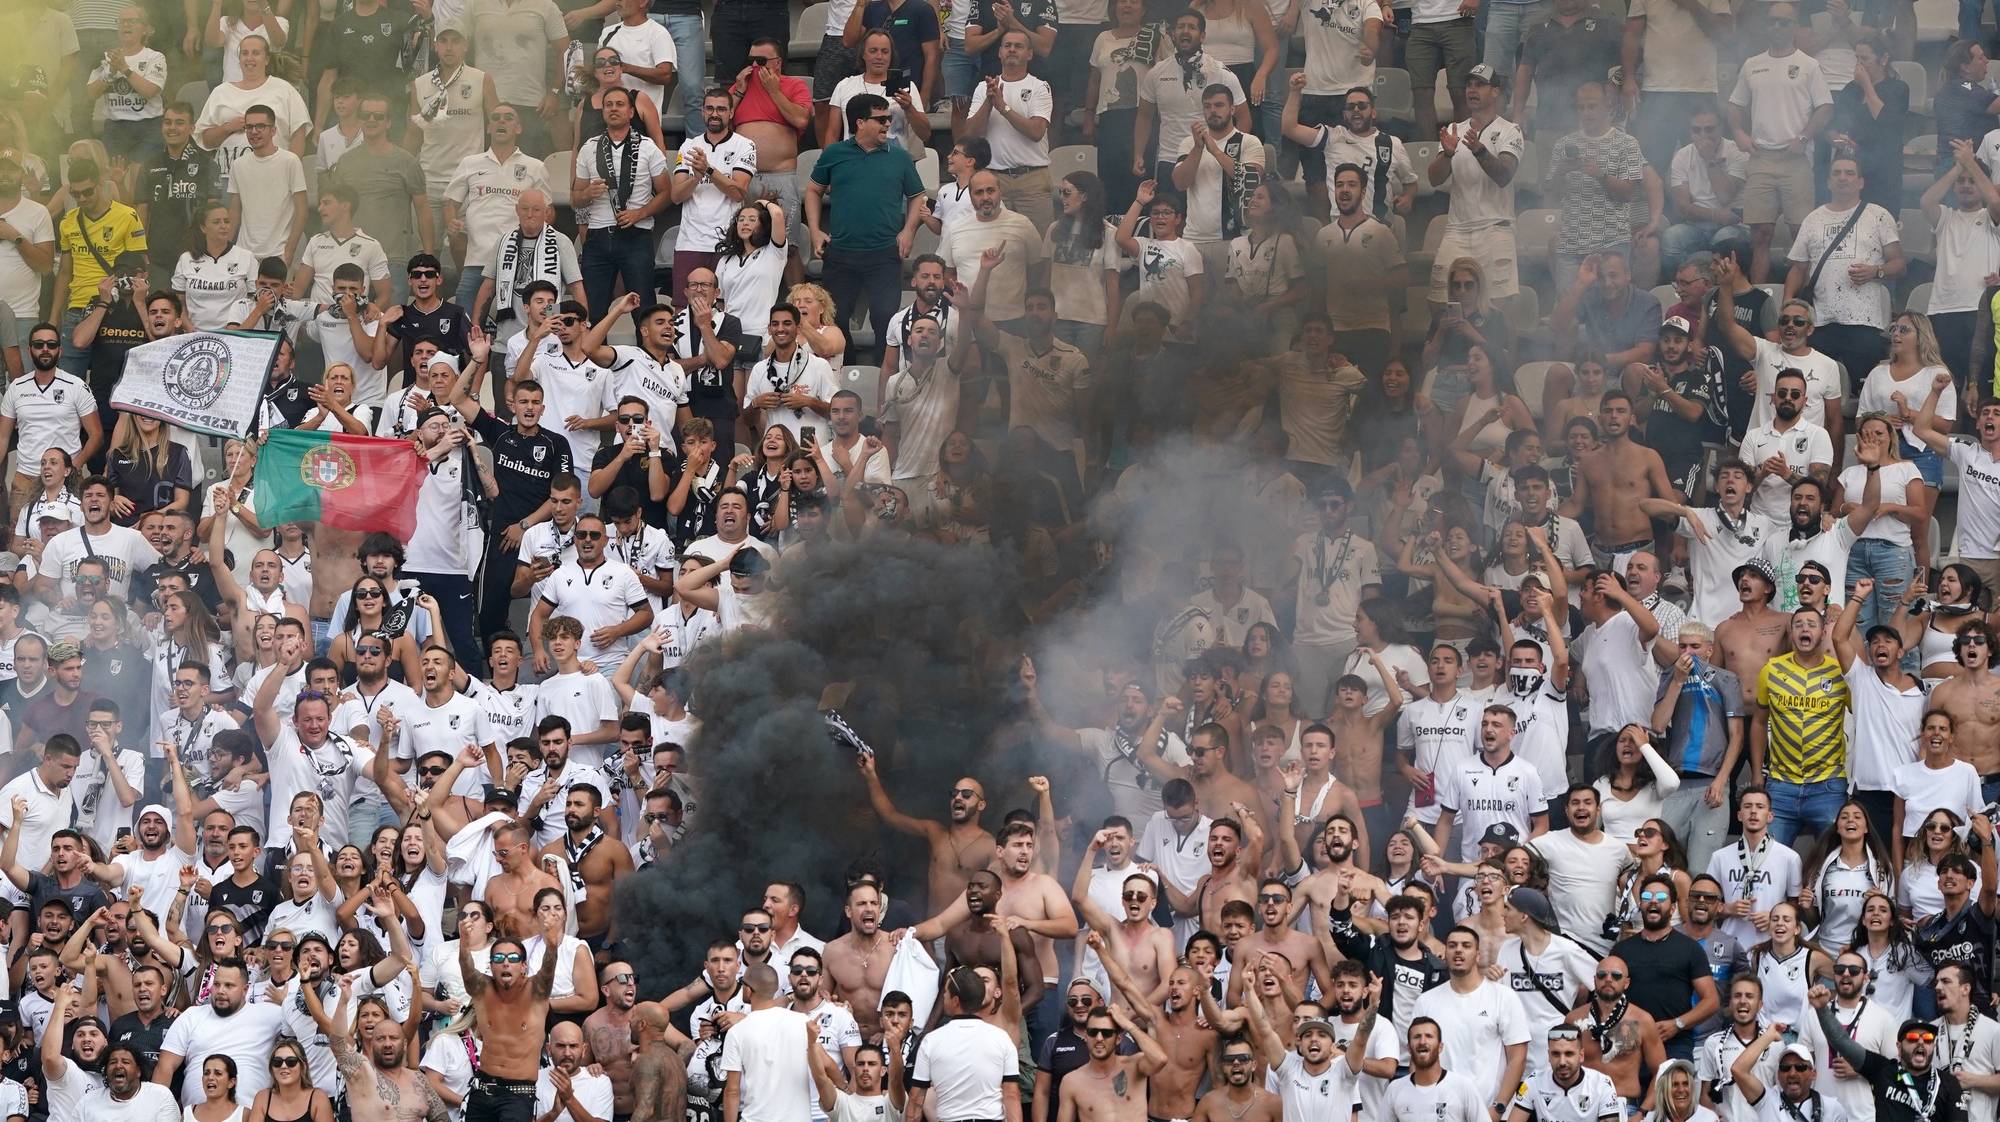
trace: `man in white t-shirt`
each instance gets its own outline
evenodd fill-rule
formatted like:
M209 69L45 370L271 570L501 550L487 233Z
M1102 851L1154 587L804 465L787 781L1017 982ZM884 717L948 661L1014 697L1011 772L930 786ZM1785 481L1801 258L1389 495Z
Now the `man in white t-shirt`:
M1471 1075L1476 1086L1498 1107L1507 1103L1522 1080L1530 1031L1518 997L1498 982L1489 980L1481 969L1479 959L1480 935L1469 927L1454 927L1444 938L1444 957L1449 976L1445 984L1425 991L1416 1004L1415 1015L1432 1019L1442 1028L1445 1067Z
M1398 767L1410 780L1412 791L1408 813L1426 826L1435 825L1440 813L1437 785L1440 778L1472 759L1477 750L1482 706L1456 688L1464 660L1462 653L1450 643L1440 642L1432 648L1428 662L1428 694L1411 697L1398 715Z
M1813 205L1814 189L1811 162L1815 139L1831 117L1832 99L1820 62L1797 48L1798 8L1793 3L1768 4L1763 15L1769 49L1746 60L1728 97L1730 125L1738 146L1749 153L1742 199L1744 220L1751 227L1754 251L1751 272L1753 282L1768 275L1769 257L1775 222L1781 217L1796 228L1804 222Z
M1932 386L1915 425L1916 434L1929 449L1946 456L1961 469L1958 497L1958 550L1961 561L1971 566L1984 582L1989 577L2000 582L2000 400L1981 401L1975 419L1976 445L1955 441L1936 424L1937 402L1942 394L1953 392L1953 382L1946 371L1935 374Z
M38 473L41 456L52 446L71 453L72 462L83 462L104 448L105 436L88 383L60 368L61 334L54 326L30 328L36 314L33 310L22 322L25 357L24 375L9 382L0 397L0 449L5 447L10 436L16 438L15 470L10 484L17 508L41 490Z
M746 194L757 167L755 142L732 129L733 108L727 94L719 91L704 95L699 106L704 131L683 141L668 189L671 199L681 207L678 239L673 252L674 302L682 304L687 276L697 269L713 269L720 258L717 248Z
M600 94L605 130L581 144L574 159L572 194L579 228L587 230L580 265L591 311L601 316L610 306L617 281L622 277L628 291L648 293L652 290L654 262L652 235L656 215L667 205L667 160L651 140L633 126L635 115L632 90L610 90Z
M1752 426L1746 433L1740 453L1752 468L1755 490L1750 507L1756 514L1774 521L1785 522L1792 486L1806 478L1827 478L1833 457L1833 444L1826 430L1800 415L1809 391L1807 378L1801 371L1787 368L1776 376L1771 396L1773 415L1768 423Z
M1486 270L1486 298L1513 297L1519 290L1515 235L1515 175L1527 144L1520 126L1500 116L1508 77L1483 63L1472 67L1465 91L1469 116L1440 132L1441 147L1425 172L1433 185L1442 188L1449 180L1451 193L1445 235L1432 271L1429 300L1440 306L1448 299L1449 262L1468 255L1480 261Z
M1670 167L1668 187L1677 221L1663 234L1662 253L1664 267L1670 271L1689 255L1723 241L1741 237L1749 232L1740 225L1739 197L1747 176L1748 155L1731 139L1725 137L1720 114L1714 108L1701 108L1692 113L1688 126L1690 143L1675 151Z
M1244 206L1247 192L1238 189L1242 169L1249 167L1261 171L1268 165L1264 147L1256 137L1235 127L1230 90L1225 84L1215 82L1202 92L1202 113L1190 135L1172 139L1177 159L1173 173L1173 186L1187 196L1188 216L1184 236L1204 253L1204 272L1225 272L1228 242L1245 229Z
M296 262L291 289L318 304L331 302L333 273L340 264L352 263L361 267L370 285L369 296L378 308L390 306L392 293L388 260L379 241L354 225L353 215L359 199L354 189L343 182L331 182L321 188L317 207L322 229L307 239Z
M209 1000L182 1013L167 1030L152 1082L170 1086L173 1075L185 1066L191 1075L200 1072L208 1056L226 1055L235 1060L239 1073L239 1089L254 1095L271 1085L269 1056L284 1024L284 1007L270 1002L249 1002L247 970L240 962L216 966L209 977ZM184 1080L180 1099L185 1107L193 1107L205 1099L200 1077Z
M1620 873L1632 860L1626 841L1608 835L1601 827L1601 800L1594 786L1572 783L1564 799L1569 829L1545 833L1528 844L1549 863L1548 896L1565 934L1599 956L1607 953L1618 930L1614 924L1607 933L1607 919L1614 914Z
M1986 169L2000 170L2000 129L1995 129L1981 142L1977 160L1968 148L1953 144L1954 163L1920 199L1921 211L1934 230L1935 272L1928 313L1946 364L1964 380L1987 277L2000 272L2000 191Z
M238 243L260 258L279 256L288 262L295 259L307 217L307 187L300 157L278 143L276 114L267 106L253 106L243 116L245 133L250 147L229 165L230 184L228 201L238 229Z
M783 425L795 439L803 442L805 428L825 426L831 398L837 387L830 364L798 341L799 309L785 303L772 307L767 324L767 347L765 355L751 367L742 405L752 419L754 437L758 439L772 425Z
M1238 128L1250 128L1246 94L1236 76L1222 62L1204 53L1207 19L1191 9L1174 17L1171 32L1174 54L1153 64L1138 80L1138 110L1134 117L1133 176L1165 183L1170 180L1173 161L1169 158L1176 144L1201 119L1203 91L1215 83L1229 86ZM1157 156L1153 144L1157 137Z
M1831 578L1824 603L1832 610L1845 602L1849 553L1879 508L1881 480L1876 450L1864 448L1857 453L1864 458L1866 481L1859 493L1848 492L1842 501L1855 504L1851 511L1828 522L1829 486L1821 476L1808 474L1789 485L1789 535L1767 538L1763 552L1778 582L1777 609L1789 612L1800 605L1800 583L1808 577L1807 568L1814 563Z
M1371 80L1324 94L1313 94L1313 40L1339 35L1333 26L1315 27L1317 20L1306 22L1307 68L1293 77L1282 120L1286 138L1299 145L1315 214L1330 214L1327 173L1344 163L1363 169L1368 213L1387 224L1393 213L1409 214L1417 194L1418 178L1402 141L1378 128ZM1362 14L1364 6L1317 0L1325 7L1308 10L1313 16L1327 10L1329 23ZM1342 98L1340 122L1335 124L1305 124L1305 116L1324 117L1335 98ZM1377 8L1364 8L1367 22L1376 22ZM1318 113L1308 113L1317 103L1323 107Z
M972 213L946 226L937 246L951 277L970 291L986 277L985 315L994 322L1009 323L1023 317L1025 296L1031 274L1043 261L1043 238L1029 217L1006 207L1002 178L989 168L974 173L968 185ZM1003 255L989 266L983 261L982 254L997 247Z
M1008 207L1026 217L1039 231L1054 220L1053 191L1049 170L1049 133L1054 114L1052 90L1048 82L1028 72L1033 50L1029 33L1022 28L1003 31L999 43L1000 72L974 87L964 135L983 135L990 145L991 161L988 169L998 177ZM1161 150L1164 154L1175 137L1162 135Z
M1448 854L1454 825L1458 830L1460 860L1478 861L1480 842L1494 826L1506 827L1517 837L1539 836L1545 829L1547 800L1537 769L1512 750L1514 716L1505 705L1490 705L1480 715L1480 752L1452 773L1440 778L1438 796L1441 810L1435 833L1439 848Z
M54 226L47 208L23 193L23 169L16 157L0 154L0 302L9 305L18 320L31 324L39 315L41 276L49 274L54 266Z
M547 1046L552 1065L538 1072L535 1091L535 1116L555 1122L603 1122L612 1117L614 1106L614 1088L612 1078L590 1063L591 1057L580 1024L558 1021L549 1029ZM559 1087L553 1077L559 1072L565 1077Z
M767 964L754 964L745 970L741 985L748 995L751 1009L725 1034L719 1067L726 1079L723 1095L724 1112L742 1122L798 1122L811 1116L807 1015L776 1005L779 985L776 972Z
M486 125L489 146L460 160L439 196L444 200L443 220L446 231L455 239L462 237L464 262L454 302L481 319L486 309L477 302L482 285L497 261L502 241L516 226L516 205L532 191L545 196L552 190L551 175L544 162L519 150L517 143L522 127L520 108L504 104L488 106ZM540 262L533 271L516 278L516 285L525 287L525 278L540 278ZM552 284L568 279L559 267ZM570 275L574 275L574 249L570 246ZM569 244L563 237L559 245Z
M105 593L121 599L129 596L132 576L161 560L159 554L142 534L132 528L114 525L110 519L114 490L108 480L95 479L86 483L79 497L83 508L84 524L50 538L43 548L38 574L34 577L33 592L53 604L76 595L75 575L78 564L88 556L104 562L109 579Z
M1886 330L1891 310L1890 286L1906 267L1895 215L1878 205L1861 200L1865 181L1856 158L1837 154L1831 161L1827 183L1829 201L1806 216L1789 251L1790 265L1784 288L1787 299L1810 287L1816 313L1815 347L1842 365L1856 385L1887 356Z
M1757 376L1749 427L1770 425L1776 408L1772 396L1780 370L1797 369L1806 379L1807 393L1799 408L1828 433L1835 447L1839 447L1844 433L1841 409L1845 386L1841 365L1812 346L1817 315L1812 304L1796 297L1783 301L1778 318L1778 339L1775 343L1752 334L1736 319L1733 285L1739 274L1737 263L1728 255L1718 255L1714 267L1717 313L1712 319L1721 336L1713 341L1727 353L1752 364ZM1809 411L1814 401L1821 404L1817 415Z

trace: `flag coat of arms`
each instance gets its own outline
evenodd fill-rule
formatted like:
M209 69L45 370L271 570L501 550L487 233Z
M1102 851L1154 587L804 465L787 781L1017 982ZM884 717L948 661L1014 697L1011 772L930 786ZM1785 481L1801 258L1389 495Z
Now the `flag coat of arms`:
M258 458L254 478L254 503L260 519L275 525L288 521L313 520L337 528L362 532L383 531L406 543L415 531L417 493L428 469L424 459L407 440L290 429L270 430Z
M114 408L151 416L192 431L239 439L247 436L258 413L264 389L278 352L280 336L274 333L234 331L204 331L178 335L140 345L127 353L124 370L110 398Z

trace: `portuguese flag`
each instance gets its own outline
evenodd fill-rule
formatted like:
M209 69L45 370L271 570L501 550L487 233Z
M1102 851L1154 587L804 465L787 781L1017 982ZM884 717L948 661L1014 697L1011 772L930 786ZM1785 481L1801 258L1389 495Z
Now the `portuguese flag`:
M254 476L254 506L261 524L273 526L292 521L317 521L336 528L365 532L384 531L407 543L415 531L416 494L426 474L426 462L407 440L274 428L259 453Z

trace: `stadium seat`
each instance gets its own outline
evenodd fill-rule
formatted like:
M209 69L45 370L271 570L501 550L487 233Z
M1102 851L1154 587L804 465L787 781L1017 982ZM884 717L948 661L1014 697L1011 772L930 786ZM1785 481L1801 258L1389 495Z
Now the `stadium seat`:
M1560 210L1525 210L1519 215L1516 225L1517 255L1517 268L1524 268L1530 264L1538 264L1546 269L1551 259L1561 219Z
M1548 166L1548 154L1544 145L1530 140L1526 145L1512 182L1519 191L1525 191L1539 199Z
M860 397L863 415L872 415L877 412L880 394L880 368L876 366L842 366L837 376L840 389L851 390Z
M1892 62L1893 71L1908 85L1910 91L1909 106L1912 112L1928 116L1931 112L1932 102L1929 89L1929 73L1921 62L1909 60Z
M830 4L822 2L808 5L794 23L791 39L787 51L788 62L796 62L815 59L827 30Z
M1542 419L1542 406L1544 390L1549 371L1556 364L1547 360L1521 364L1516 370L1514 376L1515 391L1537 420Z
M1493 301L1502 309L1518 338L1539 329L1541 318L1540 296L1537 289L1523 285L1515 296Z
M1410 276L1414 278L1427 277L1440 251L1447 224L1445 215L1437 215L1431 219L1426 227L1420 248L1414 252L1407 254Z
M1911 292L1904 305L1904 310L1920 314L1928 314L1933 287L1932 282L1926 282L1916 286Z
M1383 121L1394 120L1415 121L1414 100L1411 77L1407 70L1390 67L1378 67L1373 84L1378 120Z
M1052 179L1057 181L1077 171L1086 171L1096 174L1098 170L1098 149L1093 145L1063 145L1050 151L1050 174Z
M1909 138L1903 146L1904 164L1906 169L1926 172L1927 176L1935 164L1937 152L1937 135L1932 133ZM1929 176L1934 182L1935 176Z
M812 172L823 150L815 148L803 151L798 154L795 174L801 199L809 192Z
M1654 287L1651 291L1654 298L1658 301L1663 313L1678 301L1678 292L1672 284L1663 284Z
M555 152L544 159L544 167L558 170L549 176L551 187L550 194L552 204L558 207L570 207L572 203L571 194L571 175L564 172L574 167L574 153L570 151Z
M1449 189L1449 180L1444 186L1433 186L1430 181L1427 168L1441 148L1440 143L1434 140L1410 143L1405 146L1407 155L1418 180L1417 187L1418 197L1422 198Z
M1931 263L1935 256L1935 232L1920 209L1906 208L1901 211L1899 218L1901 247L1907 258Z
M936 149L925 148L915 161L920 179L928 191L936 192L940 184L940 161Z

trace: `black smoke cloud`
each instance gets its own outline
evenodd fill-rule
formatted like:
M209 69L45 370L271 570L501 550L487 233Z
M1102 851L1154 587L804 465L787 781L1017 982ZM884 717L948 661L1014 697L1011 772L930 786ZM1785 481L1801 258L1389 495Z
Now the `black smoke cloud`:
M701 799L691 832L660 867L628 877L619 885L615 911L620 937L650 995L679 986L697 970L709 940L734 934L735 922L773 880L798 881L808 892L805 928L825 938L839 925L841 872L856 856L879 855L890 871L892 893L904 901L921 899L925 864L920 844L885 836L869 807L852 755L832 745L818 711L824 693L879 754L879 773L898 805L915 816L940 817L948 784L960 775L1020 777L1028 772L1021 748L996 748L996 737L1018 709L1010 685L1025 633L1008 564L994 552L881 534L863 543L825 542L782 564L776 628L709 644L688 665L692 707L703 723L689 754Z

